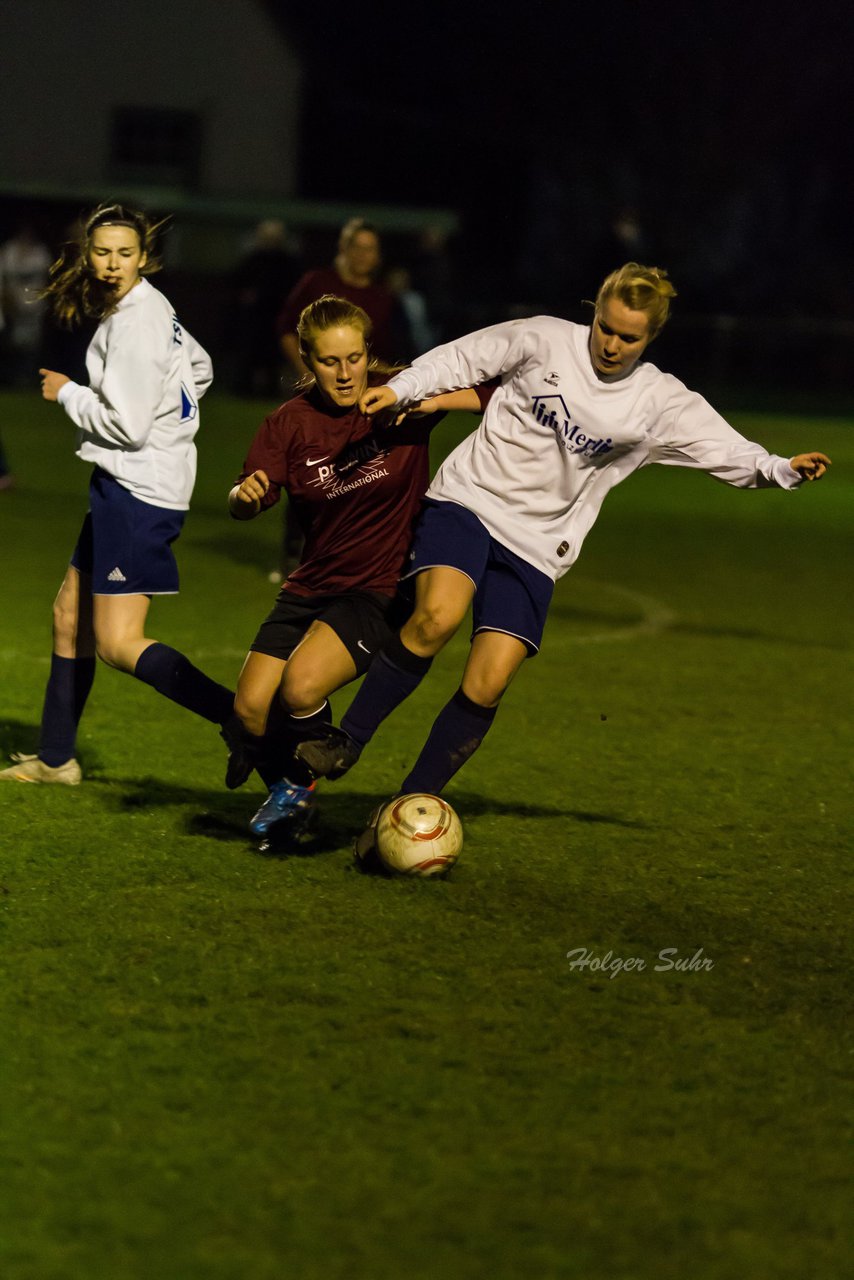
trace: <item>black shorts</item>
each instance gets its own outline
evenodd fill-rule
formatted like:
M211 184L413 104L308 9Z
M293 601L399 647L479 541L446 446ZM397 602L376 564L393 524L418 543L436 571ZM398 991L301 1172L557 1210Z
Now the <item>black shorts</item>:
M249 650L287 660L315 620L323 622L334 631L354 661L358 675L364 674L376 654L400 628L411 611L411 604L403 596L392 598L368 590L330 595L301 596L282 589L271 612L262 624Z

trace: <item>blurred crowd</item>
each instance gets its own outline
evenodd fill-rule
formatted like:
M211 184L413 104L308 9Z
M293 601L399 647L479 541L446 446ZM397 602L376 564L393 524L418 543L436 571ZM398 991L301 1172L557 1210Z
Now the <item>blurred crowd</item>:
M238 395L269 396L282 386L295 385L305 373L294 334L301 309L325 294L337 294L357 304L368 314L372 324L372 351L390 363L408 363L416 356L454 335L454 272L446 234L439 227L429 227L388 261L378 229L363 218L352 218L341 228L331 261L314 261L279 219L259 222L231 277L223 345L232 389Z
M411 234L384 233L363 218L353 218L337 229L292 228L279 219L264 219L234 245L234 264L215 277L187 271L165 237L170 293L182 314L215 356L218 387L240 396L283 399L304 374L294 333L300 309L324 293L337 293L360 305L372 319L374 354L398 365L459 334L506 318L540 313L584 319L584 303L596 281L629 259L665 266L678 287L681 313L704 321L710 334L729 318L812 317L850 319L851 299L846 274L819 269L822 203L816 181L805 181L796 201L768 167L763 180L710 203L699 197L691 231L684 228L686 191L672 227L660 207L654 215L629 194L640 186L636 175L608 184L567 177L559 168L542 165L527 197L489 226L464 225L456 235L429 223ZM42 363L85 379L83 358L89 334L67 334L50 323L39 296L61 241L76 236L76 224L60 227L44 209L4 220L0 237L0 387L31 388ZM0 489L12 483L0 445ZM729 338L718 335L710 343L717 352ZM724 373L733 366L727 347Z

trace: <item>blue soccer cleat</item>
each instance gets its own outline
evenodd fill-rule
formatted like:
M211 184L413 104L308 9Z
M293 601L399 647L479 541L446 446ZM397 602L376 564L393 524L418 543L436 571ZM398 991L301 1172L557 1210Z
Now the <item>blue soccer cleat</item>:
M277 832L287 830L297 832L309 821L315 807L314 786L300 786L284 779L273 784L267 799L250 821L250 831L257 836L267 836L275 826Z

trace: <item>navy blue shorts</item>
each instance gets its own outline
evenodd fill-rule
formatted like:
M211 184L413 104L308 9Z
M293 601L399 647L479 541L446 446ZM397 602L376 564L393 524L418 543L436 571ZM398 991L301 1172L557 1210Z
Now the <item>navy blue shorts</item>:
M416 527L405 579L432 567L451 567L465 574L474 584L472 636L481 631L495 631L511 635L523 641L531 657L538 652L554 588L553 580L496 540L473 512L454 502L426 499Z
M179 574L172 548L182 529L186 512L159 507L141 501L100 468L95 468L90 484L90 509L85 518L70 563L82 574L91 575L93 595L157 595L178 593Z

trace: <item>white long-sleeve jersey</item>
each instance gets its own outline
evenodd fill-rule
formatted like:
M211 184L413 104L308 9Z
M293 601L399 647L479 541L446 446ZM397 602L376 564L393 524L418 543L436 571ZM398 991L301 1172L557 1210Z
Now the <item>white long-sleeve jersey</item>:
M137 498L152 505L181 510L188 509L196 473L195 435L199 425L198 401L213 380L210 357L179 323L168 300L144 278L122 298L114 312L98 326L85 357L91 386L69 382L60 389L59 402L79 428L76 455L108 472Z
M738 488L795 487L802 481L786 459L769 453L734 430L703 398L649 363L639 363L625 378L611 382L598 379L589 356L590 328L547 316L491 326L426 353L388 382L402 405L497 378L501 380L478 428L447 457L427 492L429 497L458 503L473 511L496 539L555 580L572 566L609 490L639 468L652 462L696 468Z

